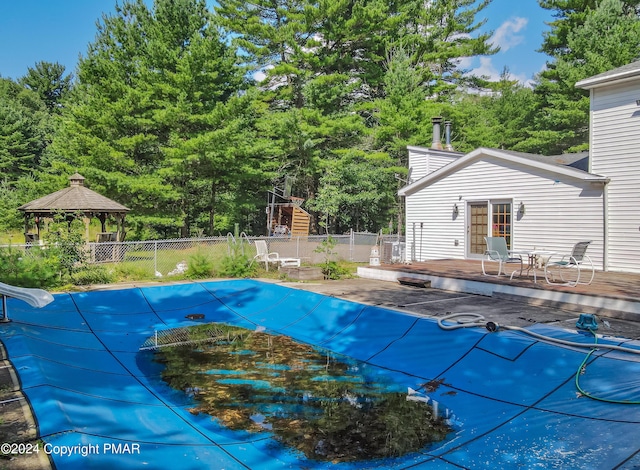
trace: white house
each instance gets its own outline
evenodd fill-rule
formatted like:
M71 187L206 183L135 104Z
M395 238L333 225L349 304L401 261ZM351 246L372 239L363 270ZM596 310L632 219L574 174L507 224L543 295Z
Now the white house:
M640 61L629 65L579 82L577 86L591 90L591 114L590 153L561 155L551 157L486 148L479 148L467 154L442 149L439 139L440 120L434 121L434 140L431 148L408 147L411 179L398 193L406 198L407 260L482 258L485 248L484 237L489 235L504 236L513 250L523 250L535 248L568 253L577 240L593 240L588 252L597 269L633 272L640 272Z
M578 82L575 86L590 90L590 171L607 176L611 180L606 189L606 209L603 217L604 225L604 269L615 271L640 272L640 60L627 65Z

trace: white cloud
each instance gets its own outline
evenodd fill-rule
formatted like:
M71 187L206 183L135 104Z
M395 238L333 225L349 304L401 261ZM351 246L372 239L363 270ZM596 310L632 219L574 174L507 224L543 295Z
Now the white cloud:
M531 88L533 87L534 83L533 79L528 77L523 74L513 74L509 71L509 78L512 80L516 80L523 85L528 87Z
M476 76L484 77L489 79L492 81L499 81L504 68L497 69L493 62L493 58L489 57L479 57L480 65L472 69L470 73ZM511 80L516 80L522 84L528 86L532 86L532 82L531 78L526 76L523 74L515 74L508 70L508 78Z
M476 76L486 77L494 81L500 78L501 71L497 70L494 65L491 58L487 57L480 57L480 65L472 70L471 69L471 73Z
M463 57L457 59L457 66L465 70L469 69L473 64L475 60L475 57Z
M524 35L518 34L528 25L528 18L514 17L501 24L495 31L490 41L495 46L499 46L502 52L504 52L521 43L524 39Z
M263 68L258 70L253 73L253 78L256 82L261 83L266 77L267 79L267 75L266 71L271 69L275 67L272 65L268 65Z

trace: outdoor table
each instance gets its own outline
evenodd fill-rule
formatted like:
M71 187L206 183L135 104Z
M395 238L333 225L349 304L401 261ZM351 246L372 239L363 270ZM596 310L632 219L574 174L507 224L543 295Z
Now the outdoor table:
M531 272L533 275L534 283L537 283L537 278L536 269L538 260L540 256L549 257L557 253L553 251L542 250L533 248L533 250L524 250L514 251L511 253L515 253L529 257L528 258L528 263L525 269L527 273L526 275L529 276ZM516 270L511 273L510 279L513 279L513 277L518 270Z

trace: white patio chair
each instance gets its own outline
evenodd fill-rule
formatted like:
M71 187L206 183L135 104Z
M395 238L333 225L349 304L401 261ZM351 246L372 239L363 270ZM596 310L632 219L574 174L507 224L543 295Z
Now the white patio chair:
M520 263L520 275L522 275L523 267L523 261L521 255L508 250L505 238L499 237L484 237L487 247L485 255L482 260L482 267L483 275L491 275L486 273L485 264L487 261L499 263L497 276L503 274L507 275L504 269L504 265L512 263ZM514 271L511 276L512 277L518 271Z
M589 285L593 281L595 274L595 268L591 259L586 253L588 247L593 241L580 241L575 244L572 250L571 254L555 255L560 256L559 260L553 261L553 256L550 257L545 265L545 278L548 284L563 285L574 287L579 284ZM569 272L575 272L575 280L569 279L565 279L565 274ZM590 275L588 281L581 280L584 271L590 271ZM561 282L556 282L556 276L560 278Z
M256 240L255 243L257 253L254 257L252 261L264 262L267 272L269 268L269 263L277 263L280 267L291 266L300 267L300 258L280 257L277 252L269 252L266 241L264 240Z

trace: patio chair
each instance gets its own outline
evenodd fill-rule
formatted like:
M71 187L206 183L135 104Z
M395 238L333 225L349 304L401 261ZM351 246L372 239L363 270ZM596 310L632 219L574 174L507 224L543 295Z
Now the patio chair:
M291 266L300 267L300 258L282 257L281 258L277 252L269 252L266 241L264 240L256 240L255 243L257 253L254 257L252 261L264 262L267 272L269 268L269 263L277 263L280 267Z
M485 268L485 262L499 262L497 276L504 274L506 275L504 268L506 264L517 263L521 266L519 270L521 276L523 269L523 260L521 255L508 250L505 238L499 237L484 237L487 247L485 255L482 260L482 267L483 275L488 275ZM516 270L511 275L511 279L517 271Z
M553 256L550 257L545 265L545 278L548 284L563 285L574 287L579 284L589 285L593 281L595 274L595 268L591 259L586 253L588 247L593 241L580 241L575 244L572 250L571 254L555 255L556 257L560 256L559 260L553 261ZM564 274L570 271L575 273L575 280L565 279ZM584 271L590 271L590 278L587 273L588 281L581 281ZM562 281L556 283L556 275Z

